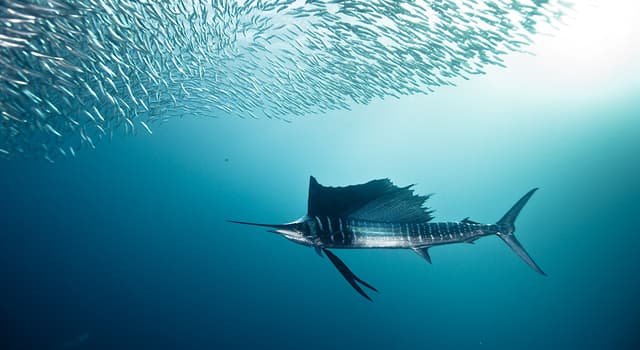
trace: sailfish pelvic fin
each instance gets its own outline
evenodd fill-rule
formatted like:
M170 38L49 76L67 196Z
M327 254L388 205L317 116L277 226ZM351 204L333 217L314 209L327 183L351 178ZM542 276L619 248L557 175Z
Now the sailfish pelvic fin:
M376 288L359 278L349 269L343 261L330 251L324 248L322 249L327 256L349 284L362 296L371 302L372 300L363 290L356 282L357 282L374 291L378 292Z

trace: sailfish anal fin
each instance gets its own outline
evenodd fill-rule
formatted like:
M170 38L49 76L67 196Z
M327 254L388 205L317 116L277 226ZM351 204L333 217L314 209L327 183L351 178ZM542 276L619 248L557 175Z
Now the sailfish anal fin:
M428 248L430 247L419 248L415 247L416 248L411 248L413 251L423 258L429 263L431 264L432 263L431 258L428 252Z
M373 301L363 290L358 284L359 283L372 290L378 293L377 289L372 286L355 275L346 265L343 261L330 251L324 248L322 248L325 254L339 271L348 283L361 295L368 300Z

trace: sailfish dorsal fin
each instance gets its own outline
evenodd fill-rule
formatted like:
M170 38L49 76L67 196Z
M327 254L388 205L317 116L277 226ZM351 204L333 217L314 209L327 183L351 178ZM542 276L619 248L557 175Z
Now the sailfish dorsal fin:
M381 222L424 222L432 220L431 211L423 205L429 196L420 196L413 193L411 186L401 187L396 186L388 179L373 180L363 184L340 187L328 187L320 185L315 178L311 175L309 189L308 216L317 216L338 217Z

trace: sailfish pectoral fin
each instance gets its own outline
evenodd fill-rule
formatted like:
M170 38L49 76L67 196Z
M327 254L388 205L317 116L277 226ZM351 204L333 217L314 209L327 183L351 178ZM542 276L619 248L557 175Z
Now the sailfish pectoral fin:
M347 267L345 263L329 250L323 248L322 249L327 256L349 284L361 295L368 300L373 301L363 290L356 282L358 282L368 288L376 292L378 292L376 288L359 278Z

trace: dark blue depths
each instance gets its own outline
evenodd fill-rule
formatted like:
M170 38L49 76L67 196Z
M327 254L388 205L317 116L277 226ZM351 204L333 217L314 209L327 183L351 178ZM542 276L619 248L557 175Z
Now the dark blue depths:
M501 119L490 123L453 114L449 120L431 127L436 137L415 141L405 126L424 120L420 112L411 111L396 120L359 111L287 124L264 121L212 120L185 120L161 128L152 136L122 137L93 151L52 165L41 161L9 161L0 163L0 213L2 232L0 239L0 349L85 349L338 348L361 349L415 348L438 349L538 349L542 348L633 349L638 343L639 306L636 300L640 287L637 271L639 172L638 121L633 118L640 110L634 98L619 98L614 106L602 106L591 111L562 109L585 117L583 125L557 132L544 123L532 122L539 111L525 113L520 121ZM306 186L310 173L326 184L343 185L389 176L400 185L417 182L417 193L438 193L429 200L438 221L470 219L493 223L526 188L541 187L517 221L518 237L549 276L537 276L495 237L482 238L475 243L431 248L432 266L413 253L402 250L335 251L355 272L380 290L371 304L353 292L327 260L318 258L312 249L292 244L258 228L234 226L223 221L230 218L280 222L296 219L306 211ZM464 144L446 151L446 140L460 134L459 123L467 123L471 131ZM370 140L399 134L390 155ZM491 137L495 127L518 131L497 140ZM598 118L604 114L617 116L611 123ZM390 102L391 108L403 108L401 102ZM522 119L531 127L523 131Z

